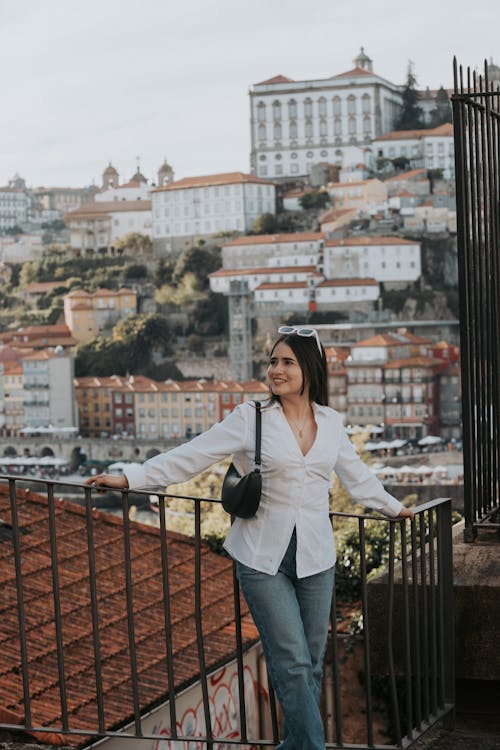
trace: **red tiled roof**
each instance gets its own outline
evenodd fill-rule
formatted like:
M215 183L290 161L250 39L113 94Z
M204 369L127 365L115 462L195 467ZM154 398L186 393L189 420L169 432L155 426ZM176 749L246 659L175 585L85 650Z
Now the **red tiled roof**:
M453 136L453 125L450 123L446 123L436 128L426 129L404 130L394 131L378 136L374 139L376 142L389 140L390 141L394 140L421 139L425 137Z
M421 178L426 179L427 174L427 170L423 168L419 169L414 169L388 178L384 182L396 182L410 180L414 178Z
M33 725L61 727L61 720L48 517L47 497L25 490L17 490L17 508L19 517L27 650ZM64 664L70 729L97 729L97 713L86 517L86 509L68 501L56 500L55 505ZM133 718L133 712L125 590L124 529L122 520L111 515L92 511L105 723L107 728L118 728ZM167 699L169 694L163 600L160 530L130 521L135 639L138 677L137 682L141 712ZM199 679L194 612L194 539L169 531L167 535L172 639L176 690L181 690ZM215 553L202 543L202 618L208 670L233 658L235 650L232 561ZM3 585L0 605L0 663L2 710L14 723L22 723L24 717L23 690L13 545L7 537L0 544L0 579ZM242 601L244 645L257 641L257 634L249 618L246 606ZM7 525L12 521L7 487L3 484L0 488L0 516ZM68 744L81 744L82 738L73 737L65 740Z
M255 275L261 275L283 273L291 273L295 272L300 273L313 273L316 271L316 267L312 265L308 265L306 266L278 266L253 268L231 269L223 269L209 274L209 278L216 278L232 276Z
M368 278L352 278L340 279L326 280L319 284L318 288L326 287L349 286L378 286L378 283L376 279L367 277Z
M284 83L293 82L293 79L291 79L283 75L279 74L277 75L264 81L262 81L254 85L264 85L271 84Z
M353 345L352 348L361 347L378 347L382 346L386 347L393 346L407 346L408 342L404 342L394 336L387 334L379 334L366 339L365 339Z
M353 236L336 239L330 239L325 242L325 246L373 246L396 245L415 245L419 242L405 239L397 236Z
M334 78L347 77L352 77L360 75L365 75L372 76L374 73L358 66L355 68L340 74L334 76Z
M229 247L245 245L270 244L279 243L295 243L311 241L318 241L325 238L325 232L301 232L303 233L281 234L270 234L247 236L238 237L223 244L223 247Z
M289 289L302 289L307 288L308 284L305 280L304 282L279 282L271 283L273 282L264 283L260 284L256 289L256 291L270 290Z
M166 186L156 188L153 192L170 191L178 189L184 189L198 187L204 187L237 184L255 183L271 185L274 184L269 180L252 175L240 172L234 172L230 173L225 173L201 176L187 177L173 182Z
M102 216L111 213L133 211L151 211L151 200L123 200L95 202L84 204L78 208L65 214L67 220L91 218L94 216Z
M384 366L387 369L410 367L426 368L430 367L434 367L440 363L439 360L431 357L419 356L417 357L405 358L394 360Z

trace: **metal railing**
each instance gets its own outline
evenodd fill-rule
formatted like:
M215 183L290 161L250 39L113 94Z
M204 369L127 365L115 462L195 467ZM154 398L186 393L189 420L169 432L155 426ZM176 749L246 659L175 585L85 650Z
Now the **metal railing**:
M190 660L196 659L204 732L192 735L184 734L179 719L177 687L179 663L175 656L179 632L172 625L172 539L168 532L170 494L158 494L159 531L153 532L160 555L153 575L162 594L156 605L164 627L155 639L157 671L147 677L159 686L155 706L161 706L168 727L160 733L144 728L144 717L153 707L144 703L144 672L138 668L139 624L134 604L140 584L134 576L135 527L129 519L130 493L122 492L122 523L113 520L113 535L120 534L123 552L125 648L131 706L130 715L111 723L107 718L113 695L109 694L103 669L113 643L109 643L108 608L113 592L102 581L102 556L107 542L98 526L101 515L93 509L96 491L87 486L30 479L38 494L34 513L46 532L37 542L50 552L50 595L53 609L51 628L42 628L54 655L50 668L55 675L50 697L56 721L44 722L39 679L35 690L32 676L49 668L40 654L40 633L29 601L34 579L27 588L27 572L33 573L26 505L26 480L6 475L0 478L0 511L4 527L10 533L1 540L2 585L6 595L0 606L0 680L17 673L20 695L2 694L3 706L23 705L24 720L0 723L3 730L31 732L41 737L47 732L76 737L78 742L115 737L137 740L195 742L212 749L214 745L274 746L280 738L279 711L271 686L262 681L256 693L265 693L269 700L260 703L259 731L249 726L244 670L245 650L258 639L243 635L242 624L246 612L234 574L228 595L234 609L234 659L237 669L237 692L233 705L238 730L227 736L216 724L209 692L210 657L203 625L207 612L203 589L207 553L201 535L202 508L219 500L175 495L192 504L194 558L188 587L196 633ZM331 513L333 525L349 524L354 558L338 560L338 592L334 594L322 700L328 748L407 748L438 720L452 720L454 708L454 657L451 504L449 499L438 499L417 508L414 522L364 515ZM61 509L55 495L68 490L82 495L81 522L87 572L76 595L76 603L65 599L67 588L60 583L65 574L60 525ZM95 707L83 724L67 682L68 667L81 622L76 615L85 589L87 593L89 666L83 678ZM347 573L362 627L346 636L337 631L343 574ZM375 579L370 568L373 537L383 536L381 559L387 567ZM352 696L358 673L344 674L349 652L357 654L363 679ZM5 613L15 610L19 636L12 647L12 623L4 628ZM354 700L358 720L355 735L346 723L346 714L352 714Z
M458 246L463 428L465 519L465 541L473 541L480 524L495 518L500 507L499 489L500 473L500 382L500 348L498 344L498 323L500 316L500 90L489 84L487 64L485 60L484 76L458 66L454 60L454 93L452 97L454 131L456 188L457 192L457 240ZM490 525L500 529L500 523Z

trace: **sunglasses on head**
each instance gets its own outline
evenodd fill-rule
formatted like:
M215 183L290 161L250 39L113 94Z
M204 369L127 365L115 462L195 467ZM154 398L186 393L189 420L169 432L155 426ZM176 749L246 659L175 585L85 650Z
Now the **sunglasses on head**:
M316 340L320 354L322 354L322 349L319 337L317 331L313 328L298 326L291 326L285 325L278 328L278 333L286 335L295 334L304 337L314 337Z

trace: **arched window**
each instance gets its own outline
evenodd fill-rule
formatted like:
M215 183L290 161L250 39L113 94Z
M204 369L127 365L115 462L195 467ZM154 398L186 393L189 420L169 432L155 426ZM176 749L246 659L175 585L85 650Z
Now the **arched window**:
M326 117L327 111L327 103L325 98L321 97L318 101L318 113L320 117Z
M320 137L326 137L327 135L327 124L326 120L322 119L321 118L319 125L319 133Z
M371 131L371 118L367 115L366 114L363 118L363 132L368 135Z
M273 128L274 140L281 140L282 136L282 128L280 123L276 121Z
M288 101L288 115L290 119L295 119L297 116L297 104L296 100L292 99Z
M350 135L352 135L356 133L356 118L352 116L348 118L348 131Z
M257 118L259 122L265 122L266 118L266 106L264 102L260 101L257 106Z
M260 123L258 127L258 136L259 140L264 141L266 140L266 125L262 123Z
M362 97L362 112L365 114L369 114L371 110L371 105L370 98L369 94L364 94Z
M341 99L338 95L333 98L333 112L334 116L340 116L342 113Z
M308 139L313 137L313 125L311 120L307 120L305 124L305 135Z
M298 137L298 133L297 124L295 120L291 120L289 126L289 134L290 138L295 139Z
M354 95L350 95L347 100L347 104L348 114L352 114L351 115L356 113L356 99Z
M272 105L273 109L273 118L275 121L281 119L281 103L277 100L275 100Z
M312 101L310 98L306 98L304 102L304 113L305 117L312 117Z
M339 137L342 133L342 121L340 117L336 117L334 120L334 135Z

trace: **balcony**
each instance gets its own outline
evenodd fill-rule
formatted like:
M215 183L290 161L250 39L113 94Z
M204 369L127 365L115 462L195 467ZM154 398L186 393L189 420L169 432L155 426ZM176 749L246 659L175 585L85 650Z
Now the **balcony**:
M158 495L158 529L129 521L130 493L123 492L121 520L93 510L97 494L88 487L35 480L35 491L26 492L22 480L4 476L0 485L0 514L5 523L1 547L10 553L0 558L4 594L0 620L0 663L5 707L0 728L35 733L38 739L51 732L73 746L90 739L121 738L133 747L140 740L242 745L275 746L280 739L280 710L262 664L259 639L240 593L230 559L214 553L201 538L201 516L219 500L183 497L191 508L191 538L169 531L171 496ZM453 709L453 603L451 557L451 509L449 500L437 500L417 508L416 521L409 523L375 516L331 513L333 523L350 520L356 552L350 571L340 564L339 576L348 574L355 581L354 602L341 601L334 593L330 639L325 660L322 704L328 748L408 748L435 722L451 716ZM388 567L373 596L368 581L367 541L376 529L386 535ZM69 488L81 504L55 499ZM346 635L346 622L355 610L358 628ZM355 728L348 724L354 705L360 718Z

